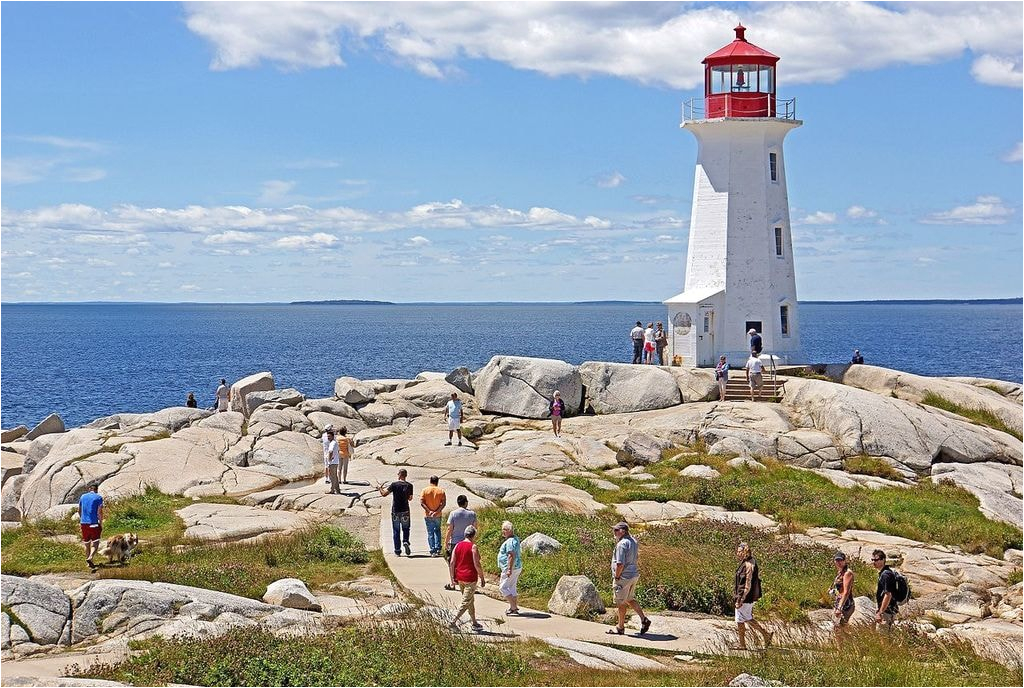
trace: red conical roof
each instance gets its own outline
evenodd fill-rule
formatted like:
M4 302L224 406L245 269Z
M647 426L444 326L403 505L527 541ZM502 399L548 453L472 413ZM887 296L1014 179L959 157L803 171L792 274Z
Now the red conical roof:
M703 64L716 65L748 63L774 65L781 58L747 41L744 36L745 28L741 24L734 28L737 38L732 42L709 55L702 62Z

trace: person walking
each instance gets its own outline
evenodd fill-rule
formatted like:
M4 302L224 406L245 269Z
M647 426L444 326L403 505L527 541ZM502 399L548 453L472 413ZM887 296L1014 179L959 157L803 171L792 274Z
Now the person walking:
M336 438L338 445L340 460L340 469L339 471L342 483L347 485L347 473L351 456L353 441L347 437L347 428L343 425L338 431Z
M754 392L757 391L757 400L760 400L763 383L763 364L756 352L752 349L751 354L744 367L749 388L750 388L750 400L754 402Z
M633 353L632 364L638 364L642 363L644 340L644 329L641 321L637 321L635 327L629 332L633 347Z
M757 561L753 556L748 543L742 541L737 547L736 556L739 563L734 577L734 596L735 620L737 624L738 644L732 649L746 650L746 627L748 626L762 637L764 646L769 646L773 635L757 622L753 616L753 605L762 595L761 583Z
M468 508L468 497L460 494L457 498L457 509L450 513L447 522L447 529L445 539L445 549L446 557L449 557L454 547L463 539L465 528L470 525L476 525L477 521L476 513Z
M94 562L93 558L98 550L102 533L103 513L103 500L98 491L98 483L93 483L87 492L80 497L79 506L81 532L86 555L86 562L92 572L95 572L97 568Z
M726 355L721 355L715 370L715 375L718 386L720 398L720 401L725 401L728 381L729 367Z
M656 347L654 336L654 323L650 321L644 331L644 357L643 362L646 364L653 364Z
M327 450L326 461L327 465L328 479L330 486L329 494L340 494L339 479L340 449L334 431L332 430L326 432L327 446Z
M879 572L876 590L876 601L877 609L874 619L874 626L880 630L887 631L891 629L895 620L895 616L899 611L897 599L897 583L896 574L886 563L887 558L884 550L876 549L872 552L872 565Z
M330 484L329 461L330 457L329 452L329 445L330 439L329 435L333 434L334 429L332 424L327 424L321 436L323 452L324 472L324 484Z
M846 626L855 610L855 605L853 595L853 588L855 580L855 576L848 563L846 556L843 552L837 552L833 559L837 574L830 589L830 593L834 599L833 616L836 629Z
M664 353L668 343L667 336L662 322L657 322L654 337L658 361L658 365L662 366L666 365L665 362Z
M409 503L413 496L413 485L406 481L407 469L400 469L398 473L398 479L386 487L382 484L378 488L381 496L385 497L391 494L393 499L391 516L394 552L396 556L401 556L401 549L404 545L404 551L407 556L411 555L409 536L411 523Z
M458 436L458 446L462 446L461 423L464 420L462 403L458 398L457 393L453 392L451 395L451 399L447 402L445 410L445 420L448 426L448 440L444 446L451 446L453 435Z
M565 414L565 405L558 390L554 391L552 399L549 404L549 414L551 418L553 431L555 437L559 437L563 418Z
M513 524L509 521L504 521L502 525L502 536L504 540L499 548L497 561L500 572L499 591L510 605L505 615L519 616L517 583L522 571L522 556L520 540L515 536Z
M762 342L762 338L756 329L752 328L747 332L750 337L749 344L749 348L755 352L757 356L760 356L763 347Z
M480 632L484 627L477 621L474 596L479 582L479 587L485 587L486 583L478 549L475 543L477 532L476 526L470 525L465 528L462 539L452 552L449 568L452 590L457 584L462 594L462 603L450 625L453 628L457 628L459 620L463 613L468 611L471 622L472 630Z
M189 392L187 396L186 403L186 407L191 408L197 408L198 406L197 401L193 392Z
M230 410L229 405L231 398L231 392L229 387L227 386L226 379L221 379L215 394L216 398L217 410L219 412L226 412Z
M429 552L431 557L440 556L442 543L441 526L441 519L443 510L446 505L446 492L439 487L439 477L435 475L429 478L429 486L422 491L420 504L424 511L424 516Z
M638 543L629 533L629 525L622 521L612 527L616 541L611 560L611 568L613 579L613 603L617 608L617 627L606 632L612 635L623 635L625 628L625 619L627 607L631 607L641 618L640 636L648 632L651 622L635 599L635 591L639 578L638 557Z

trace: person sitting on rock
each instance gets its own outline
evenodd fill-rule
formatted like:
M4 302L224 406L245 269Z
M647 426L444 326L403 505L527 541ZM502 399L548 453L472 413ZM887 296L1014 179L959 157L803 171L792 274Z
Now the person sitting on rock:
M855 349L851 360L851 364L864 364L864 358L860 352L859 349Z
M197 408L198 404L193 392L189 392L187 396L186 403L186 407L191 408Z

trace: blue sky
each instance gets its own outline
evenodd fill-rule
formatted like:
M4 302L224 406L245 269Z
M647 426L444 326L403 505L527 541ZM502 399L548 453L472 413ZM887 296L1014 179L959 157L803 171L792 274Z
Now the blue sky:
M632 299L662 300L682 290L696 147L693 137L679 128L681 102L701 94L702 57L729 42L740 19L750 41L779 55L779 96L795 99L803 126L787 137L786 153L799 297L809 299L1014 297L1022 293L1022 5L1018 3L676 3L494 3L435 3L3 3L2 8L2 256L0 286L3 301L278 301L327 298L454 301Z

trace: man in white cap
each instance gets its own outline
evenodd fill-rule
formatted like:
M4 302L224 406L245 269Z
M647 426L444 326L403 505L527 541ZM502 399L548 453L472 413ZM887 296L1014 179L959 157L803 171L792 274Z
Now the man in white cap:
M750 337L750 344L749 348L758 356L760 356L762 349L762 337L757 333L756 329L752 328L747 332Z
M330 460L329 451L329 445L330 439L328 436L329 433L333 433L333 424L328 424L324 429L322 434L323 458L324 466L325 484L330 484L329 467Z

